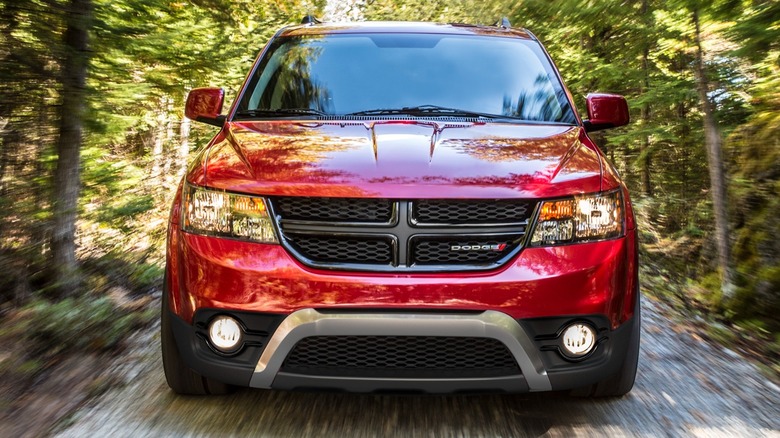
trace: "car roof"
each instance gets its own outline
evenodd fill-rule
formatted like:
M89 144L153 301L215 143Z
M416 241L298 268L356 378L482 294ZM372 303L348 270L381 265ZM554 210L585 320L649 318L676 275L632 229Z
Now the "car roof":
M349 22L305 24L292 26L282 29L278 36L284 37L291 36L334 34L375 33L417 33L440 34L496 36L512 37L532 40L536 39L531 32L521 28L511 28L499 26L484 26L454 23L446 24L441 23L386 21L370 21L368 22Z

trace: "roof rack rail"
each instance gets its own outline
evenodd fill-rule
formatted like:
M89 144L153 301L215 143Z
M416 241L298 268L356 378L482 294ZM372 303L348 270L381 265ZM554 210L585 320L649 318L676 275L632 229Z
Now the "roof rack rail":
M503 16L500 20L495 23L494 22L494 26L503 28L507 29L511 29L511 24L508 18Z
M300 24L304 25L307 24L320 24L323 22L310 14L303 17Z

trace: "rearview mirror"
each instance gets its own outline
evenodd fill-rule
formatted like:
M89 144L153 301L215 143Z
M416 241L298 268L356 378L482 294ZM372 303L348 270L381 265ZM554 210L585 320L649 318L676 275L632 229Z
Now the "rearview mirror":
M226 117L220 114L221 112L224 100L224 90L220 88L207 87L209 88L198 88L191 90L188 95L185 107L185 116L193 120L221 127L224 123Z
M616 94L598 93L591 93L586 96L587 105L588 119L583 121L584 126L587 132L623 126L630 122L628 106L624 97Z

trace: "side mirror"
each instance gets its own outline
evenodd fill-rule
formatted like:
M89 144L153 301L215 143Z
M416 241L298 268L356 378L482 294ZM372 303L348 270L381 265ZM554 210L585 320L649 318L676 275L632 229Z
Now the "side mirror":
M583 121L584 126L586 131L589 132L627 125L630 120L628 106L624 97L616 94L596 93L591 93L586 96L588 119Z
M220 88L208 87L210 88L197 88L190 91L188 95L185 107L185 116L193 120L220 127L225 123L226 116L219 114L221 113L224 100L224 91Z

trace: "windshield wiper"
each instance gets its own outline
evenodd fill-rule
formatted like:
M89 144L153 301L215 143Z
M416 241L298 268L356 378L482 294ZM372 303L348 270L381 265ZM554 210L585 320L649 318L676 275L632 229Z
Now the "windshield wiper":
M511 117L501 115L489 114L459 109L433 105L421 105L412 107L378 109L359 111L347 114L349 116L372 115L395 115L402 114L414 116L425 116L438 115L455 117L494 118L509 118Z
M280 108L278 109L259 109L240 111L236 113L236 117L284 117L298 115L326 116L327 114L319 110L308 108Z

